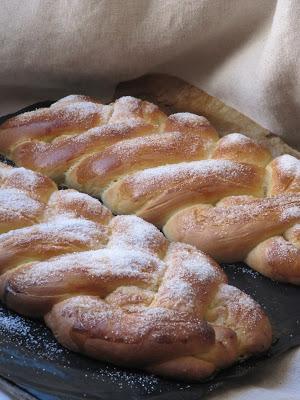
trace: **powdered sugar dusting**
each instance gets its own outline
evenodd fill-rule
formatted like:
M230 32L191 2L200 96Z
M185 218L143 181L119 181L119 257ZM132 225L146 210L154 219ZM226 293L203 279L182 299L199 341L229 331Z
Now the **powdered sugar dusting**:
M26 336L29 332L30 331L29 327L25 324L22 317L18 316L2 315L4 314L0 313L0 330L2 331L6 331L11 335L19 335Z
M9 351L11 346L17 346L17 355L19 358L16 363L21 370L26 371L25 361L27 357L22 358L23 352L30 355L31 367L34 366L34 372L38 381L40 374L46 374L50 372L54 380L58 375L58 381L66 376L69 370L74 371L80 363L80 373L81 385L88 394L81 392L82 397L89 399L90 393L87 386L91 384L95 386L104 383L112 384L119 390L130 389L136 391L141 391L146 394L150 394L154 392L159 393L163 390L161 387L161 381L155 376L142 373L138 374L134 371L121 369L108 364L101 363L87 358L81 358L78 364L78 357L61 346L57 342L46 327L39 321L33 321L17 315L6 310L0 310L0 324L1 346L5 351ZM186 385L173 384L180 389L190 386ZM55 361L56 367L49 366L49 361ZM13 362L14 358L13 352L10 357L10 361Z
M115 279L125 278L149 282L149 284L156 280L163 269L163 263L157 258L146 253L133 250L111 248L109 249L92 250L85 252L68 254L63 256L56 257L44 262L34 263L22 278L24 284L44 286L48 284L52 277L56 278L61 276L61 279L69 273L73 274L77 272L83 277L88 276L96 278L103 278L104 282L108 277Z
M98 241L104 241L107 236L104 228L91 221L83 219L74 219L61 216L47 223L37 224L32 226L8 232L0 237L1 242L7 240L14 240L16 244L40 238L48 242L51 246L61 245L64 243L70 244L76 242L80 245L97 245Z
M60 99L51 105L50 108L59 107L60 107L65 104L70 103L81 102L93 102L98 104L100 102L96 101L92 101L94 100L89 97L84 95L78 95L74 94L72 95L68 95Z
M285 154L275 159L274 162L276 162L277 168L285 174L296 179L300 179L300 161L296 158L290 155Z
M145 115L146 114L151 114L155 112L159 111L159 109L155 104L145 101L143 105Z
M217 301L220 301L220 307L225 307L227 310L227 318L224 320L224 313L221 313L219 317L223 325L231 327L234 326L235 331L242 341L246 341L249 334L249 330L252 330L255 325L262 319L263 313L258 304L248 295L237 288L230 285L225 284L220 286L219 290L217 293ZM218 324L218 320L213 322Z
M146 121L153 124L159 124L161 120L166 119L165 115L161 112L157 106L149 102L143 101L139 99L129 96L125 96L116 100L114 104L114 110L111 118L109 122L114 122L125 121L130 118Z
M107 153L109 158L110 156L117 157L124 162L129 159L131 163L136 163L144 161L153 165L160 163L161 159L158 157L164 157L165 162L170 162L178 163L181 159L182 161L200 158L203 158L208 147L209 147L209 143L202 140L201 136L198 136L191 138L184 134L179 132L166 132L168 133L155 134L122 141L119 142L110 147L103 155L104 157Z
M285 265L289 265L291 261L291 256L296 256L299 251L294 245L287 241L282 237L277 237L269 239L269 245L266 252L266 257L269 263L271 264L277 261L277 265L278 264L284 260ZM279 272L280 274L280 269L278 268Z
M219 272L215 266L210 263L206 256L199 252L195 252L192 257L188 257L182 260L182 267L184 274L197 280L199 283L205 281L203 282L211 281L215 280L218 276Z
M113 145L113 149L114 151L129 157L134 153L139 152L141 149L148 148L155 152L166 146L169 146L174 143L174 146L178 140L179 141L184 138L182 134L178 132L169 132L171 133L159 134L154 134L150 136L140 137L123 141Z
M110 114L110 107L104 106L94 103L84 101L86 102L77 102L69 104L62 108L62 112L63 111L68 114L68 118L75 121L79 123L85 121L89 116L95 115L100 116L106 120L107 120ZM104 114L103 111L107 111Z
M59 287L67 297L72 283L78 281L79 290L99 290L99 296L104 297L100 284L105 288L105 294L119 285L134 285L146 288L154 293L160 290L163 278L174 265L161 261L156 255L161 256L164 252L167 243L161 234L153 227L134 217L114 218L107 229L83 218L72 218L71 213L64 212L51 221L23 229L23 234L38 233L45 236L54 246L62 241L69 242L75 241L96 248L95 240L111 232L108 248L58 256L43 262L34 262L20 269L20 287L30 285L35 289L39 286L47 296L47 287ZM145 323L135 332L140 336L152 325L166 324L171 311L188 326L190 322L185 316L179 316L178 311L183 304L191 309L201 304L205 305L205 295L210 296L213 292L209 293L211 288L219 283L221 273L203 253L196 253L189 257L182 254L178 256L180 266L177 275L165 282L165 287L174 305L174 311L163 307L149 307L144 310ZM69 99L59 108L53 107L50 111L65 126L73 123L82 124L78 131L105 122L110 116L113 107L115 115L128 126L134 125L133 120L140 122L147 120L157 122L160 117L158 108L152 104L128 97L118 100L114 106L109 106L104 113L105 107L79 98ZM183 184L189 179L196 180L200 178L205 179L211 175L220 177L220 181L243 181L249 172L255 174L255 169L229 160L205 160L192 163L184 163L153 168L140 172L126 179L140 179L142 190L151 190L151 185L159 185L160 189L165 185ZM178 114L173 117L187 126L196 126L209 124L205 118L186 113ZM169 136L154 135L149 138L141 138L134 140L142 146L154 146L157 142L161 146L160 138ZM23 177L25 171L20 171L20 182L28 178L27 187L33 190L36 183L32 177ZM238 299L235 306L239 309L243 308L250 309L249 299ZM10 210L22 209L23 205L21 200L16 201L9 199ZM43 123L51 120L48 109L36 114L37 120L44 116ZM123 143L115 146L130 157L132 149ZM285 218L298 217L297 206L292 206ZM81 199L78 193L72 193L68 199L78 205ZM103 316L114 316L119 310L106 310ZM81 300L81 306L91 313L90 304ZM198 299L194 296L203 288L203 297ZM172 133L177 143L180 137L179 133ZM14 326L11 322L3 320L8 325L13 330ZM26 205L24 210L30 213L30 205ZM15 270L13 275L18 277L19 270ZM82 134L78 141L87 139ZM16 330L22 329L16 321ZM241 138L233 138L234 142L239 142ZM88 283L89 287L82 284L81 280ZM89 211L95 214L93 205ZM95 315L95 325L99 321ZM198 319L199 325L204 322ZM10 235L14 237L16 230Z
M3 188L0 191L0 201L1 207L4 213L8 215L13 215L17 218L18 215L24 215L28 216L28 218L38 214L43 209L43 205L38 201L33 199L26 194L16 189L12 188L7 189Z
M133 189L133 195L138 196L143 195L153 188L159 187L161 190L170 184L170 181L176 184L192 179L203 178L211 175L223 177L223 179L232 180L242 180L245 175L250 171L251 167L228 160L200 160L202 161L183 162L183 163L163 165L163 166L151 168L138 172L124 179L123 182L129 183L129 184Z
M250 224L258 221L267 221L268 226L275 226L284 222L290 222L297 222L292 220L297 219L300 202L300 197L296 194L290 194L286 195L282 195L266 198L262 198L248 204L241 204L229 206L224 206L205 208L200 208L193 206L184 210L178 214L178 218L180 218L184 231L191 232L191 230L205 229L206 224L214 228L216 236L224 237L229 234L228 228L233 224L249 224L249 229L252 229ZM213 226L211 222L213 220Z
M187 112L181 112L183 113L178 113L170 115L168 119L175 122L179 122L180 123L191 127L206 126L210 126L210 124L208 120L204 117L199 115Z
M56 234L59 239L61 238L67 241L78 241L84 243L88 242L95 237L97 233L102 235L104 234L103 230L95 223L91 221L83 219L74 219L68 218L61 217L49 223L39 225L39 231L47 234L47 232L51 231Z
M175 276L171 278L164 281L158 292L157 297L157 302L160 304L165 305L165 304L175 310L188 312L193 313L196 305L197 306L196 292L190 282L187 281L179 276Z
M222 141L223 142L227 144L233 144L242 145L251 143L255 144L255 142L250 138L240 133L232 133L225 136L221 139Z
M3 338L8 337L10 341L17 344L19 348L28 350L31 352L33 361L36 356L41 356L45 359L50 360L57 360L64 354L68 354L68 350L62 348L49 333L44 326L39 326L40 323L27 319L11 312L3 308L4 309L0 309L0 339L4 342ZM13 359L13 354L10 359Z
M98 127L92 128L85 132L74 137L69 138L68 141L73 141L77 143L88 143L96 145L98 141L102 139L115 137L119 137L119 141L120 140L129 135L135 133L134 130L143 129L147 128L147 124L141 120L137 120L133 118L129 118L123 121L112 123Z
M13 181L17 188L18 187L17 185L24 187L30 191L34 190L37 186L43 182L45 178L44 178L35 172L31 171L22 167L18 168L14 168L10 170L9 171L8 178L13 178Z
M300 222L300 198L299 200L299 204L291 207L284 208L281 215L283 221L290 220L299 219Z
M48 203L48 207L47 212L45 215L45 220L50 220L56 217L58 214L71 217L75 217L91 219L98 222L103 223L108 223L108 222L112 216L111 212L105 207L97 200L86 194L71 189L69 190L57 191L53 193Z
M161 253L166 249L167 242L161 232L154 226L138 217L129 215L127 216L117 216L112 220L110 225L112 229L110 240L108 244L109 247L134 249L141 250L152 253Z
M139 99L131 96L123 96L121 97L115 101L115 109L118 110L119 108L129 112L136 112L141 104L143 102Z
M44 108L24 113L17 116L7 122L10 127L15 126L20 126L31 123L40 122L52 122L56 120L60 121L60 123L75 124L81 125L87 123L86 128L92 126L88 126L95 119L101 119L107 120L110 115L110 107L91 102L86 101L82 102L61 103L60 107Z

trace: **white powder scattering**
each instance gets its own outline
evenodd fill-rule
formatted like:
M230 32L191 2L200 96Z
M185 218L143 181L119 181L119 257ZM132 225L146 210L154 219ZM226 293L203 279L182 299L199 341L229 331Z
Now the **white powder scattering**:
M42 176L37 173L22 167L21 168L17 168L11 169L9 174L7 178L12 178L15 185L19 185L19 187L23 187L31 191L33 191L39 184L43 183L44 179Z
M33 264L30 269L27 269L26 274L21 277L24 284L29 286L34 285L42 286L58 279L67 282L68 276L72 279L75 273L81 275L83 280L87 277L103 280L104 284L107 279L128 279L139 280L142 282L146 281L150 284L155 284L164 266L158 258L137 250L131 250L114 248L106 249L94 250L77 253L73 253L56 257L44 262L38 262Z
M112 123L98 127L92 128L85 132L76 136L67 138L67 141L71 143L74 142L77 144L89 144L94 146L100 143L108 138L116 137L120 140L127 136L129 136L134 130L145 127L145 122L131 118L129 118L124 121L119 122L115 123Z
M50 108L54 108L58 106L60 107L68 103L83 102L87 101L88 102L92 100L87 96L83 95L78 95L74 94L76 95L68 95L60 99L51 105Z
M142 337L150 333L152 337L163 337L167 334L172 336L172 331L171 326L174 329L181 329L179 334L183 337L189 337L191 332L198 334L200 339L202 334L206 329L205 323L194 316L188 314L188 313L161 307L149 307L151 308L146 308L139 314L136 325L134 324L135 318L133 318L131 327L133 335L141 338ZM125 338L129 343L132 339L129 336ZM178 332L174 335L178 336Z
M113 106L113 111L109 123L113 123L117 122L126 121L129 119L137 119L142 120L143 116L141 110L142 100L129 96L125 96L116 100Z
M121 141L111 146L98 157L99 160L108 156L108 160L117 160L124 164L126 162L130 165L143 162L152 165L159 164L163 159L164 162L177 163L181 160L185 160L198 158L202 158L205 151L209 145L209 141L204 141L200 136L196 136L192 139L185 134L180 132L165 132L167 133L152 134L148 136L144 136ZM105 167L101 163L98 171L95 164L95 171L99 173L105 173ZM126 168L121 164L119 164L119 168ZM108 169L112 166L108 163Z
M213 227L216 237L222 237L229 234L228 227L233 224L248 224L250 227L257 223L258 220L263 221L270 226L275 226L291 219L297 219L299 214L300 198L298 194L285 194L272 197L258 199L257 201L246 204L235 205L223 207L200 208L194 207L191 213L191 208L184 210L178 215L182 228L185 232L189 232L194 229L201 233L207 224L210 226L211 232Z
M58 110L59 112L60 110L62 114L66 114L64 116L71 122L77 122L79 123L84 121L88 118L94 115L98 115L101 110L102 106L91 102L76 102L74 103L66 104L66 105L59 109Z
M197 250L191 246L176 243L171 245L171 249L167 256L166 261L168 265L168 269L164 276L163 280L158 292L158 297L159 301L167 302L167 306L183 311L193 312L196 308L200 309L202 304L206 302L206 295L210 294L211 283L224 281L222 272L217 265L211 262L206 255ZM215 284L212 288L214 290Z
M196 294L191 283L179 277L174 277L168 280L165 280L163 284L158 292L157 297L160 304L163 298L167 300L168 305L175 309L179 311L193 311L196 304L196 297L195 299Z
M294 220L295 219L300 221L300 197L299 199L299 205L294 206L285 208L282 212L281 217L283 221L292 220Z
M167 388L161 389L161 380L156 376L141 372L137 372L126 369L122 369L109 364L78 356L59 345L54 338L42 323L34 321L28 319L9 312L0 310L0 339L2 346L6 346L6 338L16 346L20 354L25 351L29 354L34 365L39 365L35 372L38 374L44 365L47 369L49 361L55 361L56 365L55 371L51 368L51 374L58 374L65 377L69 369L77 368L78 362L80 360L80 376L85 378L86 384L97 385L104 383L113 384L121 390L126 388L146 394L159 393L163 390L168 390ZM180 384L173 384L171 388L181 389L188 388L188 385Z
M178 142L182 141L185 139L184 135L179 132L168 132L170 133L158 134L154 134L150 136L141 137L130 139L114 144L112 148L109 148L109 153L113 152L117 155L122 156L129 159L132 155L137 154L140 156L140 152L144 153L147 149L153 152L164 151L172 146L178 146Z
M31 352L33 361L37 357L41 357L41 360L57 360L63 355L68 354L68 350L65 349L55 341L55 339L41 322L33 321L25 317L21 316L0 307L0 342L1 346L4 346L5 338L9 337L9 342L14 344L20 349Z
M219 275L219 271L215 266L210 263L205 255L195 253L192 257L188 257L182 260L182 268L187 276L190 276L200 282L212 281Z
M38 213L44 207L41 203L35 200L30 197L25 193L13 188L2 188L0 191L0 202L2 211L8 215L25 215L29 217L34 215Z
M143 101L139 99L129 96L125 96L116 100L114 104L114 109L111 118L109 122L115 122L126 121L131 118L143 120L152 123L160 123L160 118L164 117L164 115L157 106L149 102Z
M145 101L143 103L143 110L145 114L151 114L155 112L160 111L158 107L158 106L155 105L155 104Z
M225 136L221 139L223 144L227 144L231 145L234 144L238 145L251 144L256 144L256 142L250 138L240 133L232 133Z
M0 332L6 331L10 334L13 335L18 334L16 335L27 336L30 330L28 326L24 323L24 319L17 315L4 315L0 313Z
M142 196L158 187L162 190L171 185L171 183L178 185L188 185L190 180L203 179L201 180L207 179L212 176L216 177L222 180L229 180L237 182L242 181L247 177L250 172L254 173L253 167L228 160L200 160L202 161L183 162L183 163L163 165L163 166L151 168L138 172L122 180L122 183L127 184L132 188L133 196Z
M88 215L87 218L95 218L96 222L100 220L101 223L107 223L112 216L110 211L99 202L99 200L95 199L88 195L74 190L60 190L62 191L55 192L50 199L48 205L54 209L54 215L60 214L68 216L81 216L81 209L84 216ZM52 210L48 209L51 219Z
M200 126L210 126L210 124L208 120L204 117L199 115L187 112L183 112L181 113L177 113L171 115L167 118L173 122L178 122L187 126L198 128L196 127Z
M139 99L131 96L123 96L121 97L115 101L114 106L114 112L122 111L135 112L138 110L142 103L143 102Z
M206 326L202 321L194 316L181 311L164 308L159 306L146 308L134 313L126 313L121 309L112 307L101 300L87 296L85 300L81 295L68 300L64 303L62 313L65 315L76 314L83 326L85 326L89 329L93 330L102 325L106 326L106 332L101 331L100 335L104 335L104 340L112 336L121 338L128 343L134 343L144 339L142 338L149 335L173 335L172 328L177 326L181 328L181 332L184 336L189 334L197 329L198 333Z
M235 324L235 330L238 336L241 334L243 335L248 333L248 330L253 328L262 318L262 312L258 303L248 295L237 288L231 285L223 284L220 288L217 294L221 307L226 307L227 311L227 317L224 321L224 316L226 316L223 312L220 316L225 326Z
M154 254L162 250L166 244L166 240L160 231L156 227L136 216L131 215L119 216L113 218L110 225L112 228L112 232L108 246L118 248L126 248L147 251Z
M63 103L59 106L47 108L42 108L21 114L13 118L8 121L10 127L15 126L20 126L36 122L40 123L42 122L52 124L56 128L55 124L53 124L53 121L58 120L61 124L65 124L69 125L86 123L90 122L96 117L102 117L104 106L92 102L84 101L83 102ZM44 128L40 131L43 132Z
M38 224L28 227L11 231L1 236L1 240L2 244L6 240L12 240L20 245L25 242L36 239L40 239L54 245L70 244L78 241L81 244L93 244L99 236L99 238L106 235L104 230L94 222L83 219L72 219L61 216L47 223Z
M294 177L294 179L300 179L300 160L290 155L285 154L287 155L278 156L274 161L276 162L277 167L282 173L291 177Z
M159 109L155 104L145 101L143 101L137 98L130 96L124 96L122 97L121 97L115 101L114 106L115 110L114 111L113 116L117 113L121 112L124 113L135 113L142 112L147 115L147 114L151 114L157 111L159 111Z
M142 314L146 316L145 317L150 319L151 323L154 320L159 322L165 319L168 319L170 315L176 315L176 312L173 312L175 311L160 307L149 307L151 308L146 308L144 309Z
M295 262L299 256L300 250L295 246L281 237L276 237L278 238L274 238L267 252L267 258L270 264L274 263L275 259L275 264L278 263L284 262L285 267L288 267L290 264Z
M165 285L164 289L170 290L171 291L173 296L176 295L176 297L182 301L183 300L185 301L188 294L188 296L193 292L190 284L182 279L176 277L176 278L168 280Z

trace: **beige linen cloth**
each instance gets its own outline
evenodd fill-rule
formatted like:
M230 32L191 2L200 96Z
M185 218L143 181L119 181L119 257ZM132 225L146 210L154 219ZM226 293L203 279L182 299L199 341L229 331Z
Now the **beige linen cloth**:
M34 102L45 99L54 99L70 93L85 93L108 100L116 83L150 72L165 72L179 76L223 100L270 130L279 134L291 145L300 148L300 0L292 0L97 0L0 0L0 114L4 114ZM300 350L295 350L271 362L267 370L259 370L230 389L213 395L212 399L250 400L255 399L300 400Z

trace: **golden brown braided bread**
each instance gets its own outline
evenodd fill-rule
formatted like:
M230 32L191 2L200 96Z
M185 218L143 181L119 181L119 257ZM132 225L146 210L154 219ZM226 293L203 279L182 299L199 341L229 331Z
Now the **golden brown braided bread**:
M23 114L9 120L0 128L0 151L20 165L44 173L57 181L100 198L115 214L135 214L163 229L168 239L189 243L205 251L221 262L245 261L253 268L265 275L277 280L300 284L300 244L299 234L300 212L300 161L293 156L283 155L273 159L267 149L242 134L234 133L219 139L217 132L204 117L188 113L173 114L168 117L153 104L130 97L123 97L108 106L82 96L69 96L55 103L51 107Z
M72 350L83 353L95 358L130 367L138 367L157 374L185 380L200 380L244 357L266 350L271 344L271 329L268 319L258 304L241 290L227 284L226 276L213 260L191 245L168 242L161 232L151 224L135 216L113 216L98 200L74 190L57 190L56 185L48 178L23 168L13 168L0 163L1 232L0 237L0 297L7 306L24 315L43 318L60 343Z

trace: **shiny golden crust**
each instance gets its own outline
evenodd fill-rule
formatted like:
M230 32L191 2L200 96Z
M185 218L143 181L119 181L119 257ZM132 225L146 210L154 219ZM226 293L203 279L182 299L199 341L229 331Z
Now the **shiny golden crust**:
M271 328L268 319L258 304L243 292L227 284L226 276L215 261L192 246L180 243L169 243L160 231L152 225L135 216L113 216L99 201L75 190L58 190L50 179L23 168L12 168L0 163L0 196L8 198L2 216L6 224L6 230L0 236L0 298L9 307L20 313L33 317L43 318L60 343L73 350L106 361L124 366L141 368L160 375L187 380L201 380L244 357L267 350L271 342ZM19 226L19 216L9 220L5 217L16 210L16 205L7 192L9 185L20 195L28 196L18 202L18 213L24 217L22 227ZM40 206L33 218L31 203L34 199ZM16 177L22 177L19 189ZM295 237L298 233L290 231L289 235Z
M170 218L164 227L164 232L169 239L187 242L207 252L220 262L231 262L243 260L250 266L264 275L276 280L300 285L300 261L299 242L295 244L287 234L292 229L300 222L300 193L282 195L250 201L246 204L235 205L223 207L218 205L214 207L193 206L178 212Z
M58 141L54 141L50 143L31 141L27 141L15 147L11 156L19 165L36 170L45 174L56 180L63 181L66 169L88 152L100 152L109 145L119 141L125 139L146 135L151 133L153 129L152 125L146 123L142 121L133 120L130 124L118 123L92 128L85 132L72 136L67 136Z
M290 280L293 283L300 284L300 276L299 272L300 268L300 248L287 241L281 236L276 236L271 238L270 238L256 246L247 256L246 261L250 266L255 264L257 271L271 271L269 272L277 281L286 281L286 271L288 268Z
M81 102L76 101L71 103L71 101L53 105L48 108L39 109L33 112L28 112L17 116L7 121L2 125L1 140L1 146L4 151L9 151L17 143L26 140L35 140L39 139L48 142L62 135L73 135L93 127L104 123L108 121L111 111L110 107L95 103L88 99Z
M295 246L284 233L300 221L300 161L295 157L285 154L272 159L270 151L254 140L240 133L232 133L219 138L217 133L206 118L190 113L178 113L167 116L154 104L131 97L122 97L107 106L81 96L70 96L52 105L49 109L38 110L9 120L0 129L0 149L17 164L42 172L60 182L100 198L108 208L117 214L135 214L163 229L168 238L175 241L182 240L210 253L220 261L249 261L249 265L268 277L291 283L299 283L299 252L290 251L275 256L273 243L282 243L274 239L281 237L291 249ZM263 252L264 263L257 255L256 246L264 242ZM292 213L294 218L286 220L283 216L287 213ZM40 126L47 123L47 133ZM289 262L285 263L283 254L287 255ZM275 224L277 229L269 228ZM74 108L78 114L76 118Z
M180 132L168 132L163 135L159 134L154 134L150 136L127 140L122 141L107 148L102 152L94 154L80 162L80 170L78 170L75 163L73 176L73 167L68 172L68 180L74 180L74 185L85 186L85 182L88 182L88 192L92 193L94 188L101 188L102 190L112 182L123 176L125 171L127 175L140 170L161 165L162 157L167 164L176 164L185 161L192 161L206 157L208 141L204 141L199 135L187 135Z
M227 135L220 139L215 148L213 152L212 158L217 159L224 159L236 161L243 163L252 164L257 166L264 167L271 161L271 156L268 150L256 142L244 135L236 133Z
M130 175L110 185L102 194L102 200L114 213L121 214L135 213L146 220L159 226L164 225L172 214L184 206L201 203L206 204L215 203L226 196L235 195L242 195L248 193L259 196L262 190L263 173L261 169L254 166L221 160L206 160L170 165L148 169Z
M9 231L7 230L15 229L36 223L43 214L45 209L45 204L53 191L56 190L56 185L48 178L22 168L15 169L6 165L1 163L0 174L0 184L1 188L0 195L0 234Z

